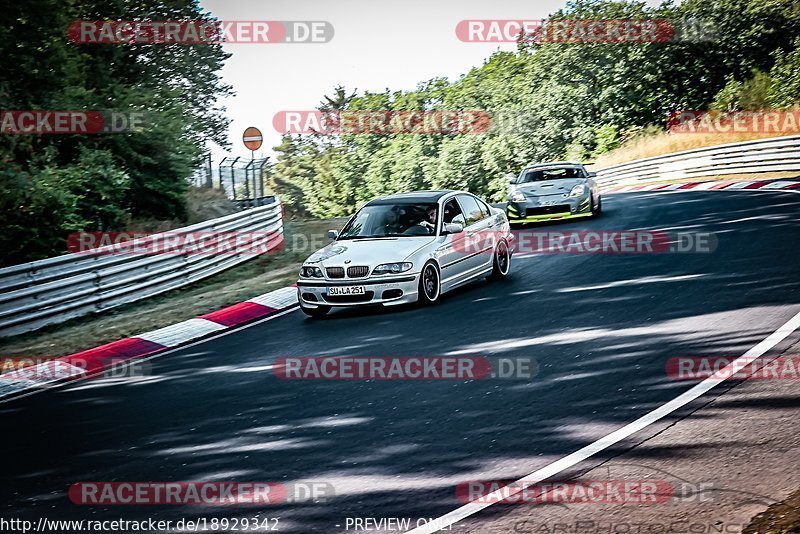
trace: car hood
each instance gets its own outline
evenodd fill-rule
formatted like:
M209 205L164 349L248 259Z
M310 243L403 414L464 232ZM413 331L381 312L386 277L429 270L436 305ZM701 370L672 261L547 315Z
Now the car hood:
M515 184L512 186L515 190L523 192L525 195L536 196L554 195L558 194L569 193L574 186L585 183L585 179L579 178L570 178L568 179L550 180L533 182L522 184Z
M310 256L305 263L319 263L325 266L345 266L345 261L349 261L346 265L364 265L373 266L383 263L401 262L421 248L433 242L436 238L432 236L416 236L412 237L386 238L351 239L335 241Z

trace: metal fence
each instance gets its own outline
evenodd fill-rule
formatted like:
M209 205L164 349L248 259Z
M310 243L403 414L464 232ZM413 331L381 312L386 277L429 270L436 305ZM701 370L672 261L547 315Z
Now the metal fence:
M213 175L214 177L212 158L211 154L209 152L203 156L202 164L189 176L188 180L194 187L206 187L210 188L213 187Z
M91 251L68 254L0 269L0 337L22 333L92 313L100 312L177 288L205 278L255 257L251 251L222 254L161 253L111 252L112 247L102 247ZM268 205L171 231L169 235L183 235L193 232L258 232L260 242L252 242L253 247L259 246L267 250L273 250L284 242L281 204L276 197L270 197ZM146 245L147 240L158 239L163 233L131 242Z
M201 187L218 188L224 191L229 198L238 204L240 208L248 208L262 205L271 196L271 192L265 189L265 171L268 164L269 158L252 158L225 156L214 166L211 154L205 154L202 163L187 180L195 187Z
M598 182L604 187L639 184L660 181L719 175L791 171L800 171L800 136L786 136L720 145L690 150L638 160L598 170Z

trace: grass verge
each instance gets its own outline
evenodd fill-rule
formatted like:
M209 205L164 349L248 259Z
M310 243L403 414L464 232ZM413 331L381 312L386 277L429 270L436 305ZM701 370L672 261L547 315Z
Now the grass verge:
M705 147L746 141L774 137L778 136L774 134L739 133L723 134L678 134L662 132L657 134L637 137L625 143L619 148L597 156L594 161L593 169L599 169L635 160L677 152Z

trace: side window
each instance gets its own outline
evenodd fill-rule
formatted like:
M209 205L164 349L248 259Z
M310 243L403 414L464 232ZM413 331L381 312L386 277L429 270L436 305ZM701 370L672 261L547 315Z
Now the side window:
M468 226L483 219L482 211L474 197L466 195L458 195L458 200L466 217L466 225Z
M483 218L489 217L491 214L491 210L482 200L478 199L477 198L477 202L481 211L483 215Z
M444 206L443 215L443 221L445 224L450 223L459 223L466 226L466 221L458 203L454 197L447 202Z

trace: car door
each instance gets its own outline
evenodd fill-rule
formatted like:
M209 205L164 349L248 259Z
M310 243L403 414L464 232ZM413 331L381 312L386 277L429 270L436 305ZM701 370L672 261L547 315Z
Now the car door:
M465 238L467 245L467 255L463 262L462 273L468 277L478 272L487 265L491 264L494 245L494 237L489 229L491 221L485 207L481 207L479 200L470 194L458 194L457 198L466 219Z
M458 282L463 267L462 263L467 256L466 232L455 233L443 235L436 253L441 270L442 291L446 291ZM466 228L466 220L460 205L454 196L444 202L442 224L458 223Z

